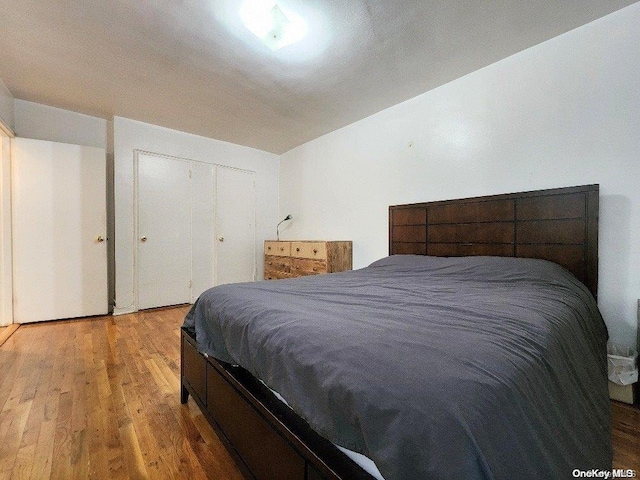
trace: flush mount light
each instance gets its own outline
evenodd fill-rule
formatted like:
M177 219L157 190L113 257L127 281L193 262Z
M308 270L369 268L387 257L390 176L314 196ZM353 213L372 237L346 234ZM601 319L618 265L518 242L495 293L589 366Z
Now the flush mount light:
M278 2L266 0L245 0L242 5L239 13L242 21L246 28L250 31L272 50L275 51L281 48L299 41L307 35L307 26L305 21L301 17L290 11L282 7Z

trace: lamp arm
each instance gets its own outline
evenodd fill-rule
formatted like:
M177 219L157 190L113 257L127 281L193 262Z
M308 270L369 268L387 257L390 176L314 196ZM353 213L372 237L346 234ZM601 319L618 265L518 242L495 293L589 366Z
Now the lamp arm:
M284 222L292 219L292 218L291 214L288 214L284 219L277 224L277 229L276 227L277 233L277 239L279 242L279 226Z

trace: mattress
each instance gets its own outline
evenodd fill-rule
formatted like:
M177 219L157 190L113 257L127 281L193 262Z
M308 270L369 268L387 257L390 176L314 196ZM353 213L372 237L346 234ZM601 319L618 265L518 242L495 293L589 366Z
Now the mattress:
M239 364L285 398L290 406L320 434L336 444L371 458L386 480L416 478L506 479L515 478L570 478L573 469L611 469L610 418L606 371L606 328L589 290L561 266L543 260L487 257L445 258L402 255L385 258L366 268L350 272L270 282L218 286L202 294L185 319L185 326L195 331L198 349L227 363Z

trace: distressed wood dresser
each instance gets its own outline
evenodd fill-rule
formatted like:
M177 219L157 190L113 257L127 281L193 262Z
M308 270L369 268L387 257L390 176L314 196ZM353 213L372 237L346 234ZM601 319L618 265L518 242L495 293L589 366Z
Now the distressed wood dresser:
M340 272L352 269L352 241L265 241L264 248L264 279L268 280L289 278L326 273Z

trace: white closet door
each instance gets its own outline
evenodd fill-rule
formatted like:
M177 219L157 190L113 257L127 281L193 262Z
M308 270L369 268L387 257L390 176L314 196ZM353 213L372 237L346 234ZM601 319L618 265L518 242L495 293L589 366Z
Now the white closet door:
M215 236L214 227L215 209L214 194L215 190L214 165L196 162L192 162L192 245L192 282L191 303L195 301L201 293L214 285L214 240Z
M216 170L216 236L216 285L231 283L254 281L256 274L255 191L255 173L253 172L218 166Z
M106 225L106 157L104 149L20 138L12 140L12 205L14 322L21 323L104 314L108 312Z
M146 154L138 154L138 240L138 308L143 309L191 302L191 195L190 162L178 159Z

